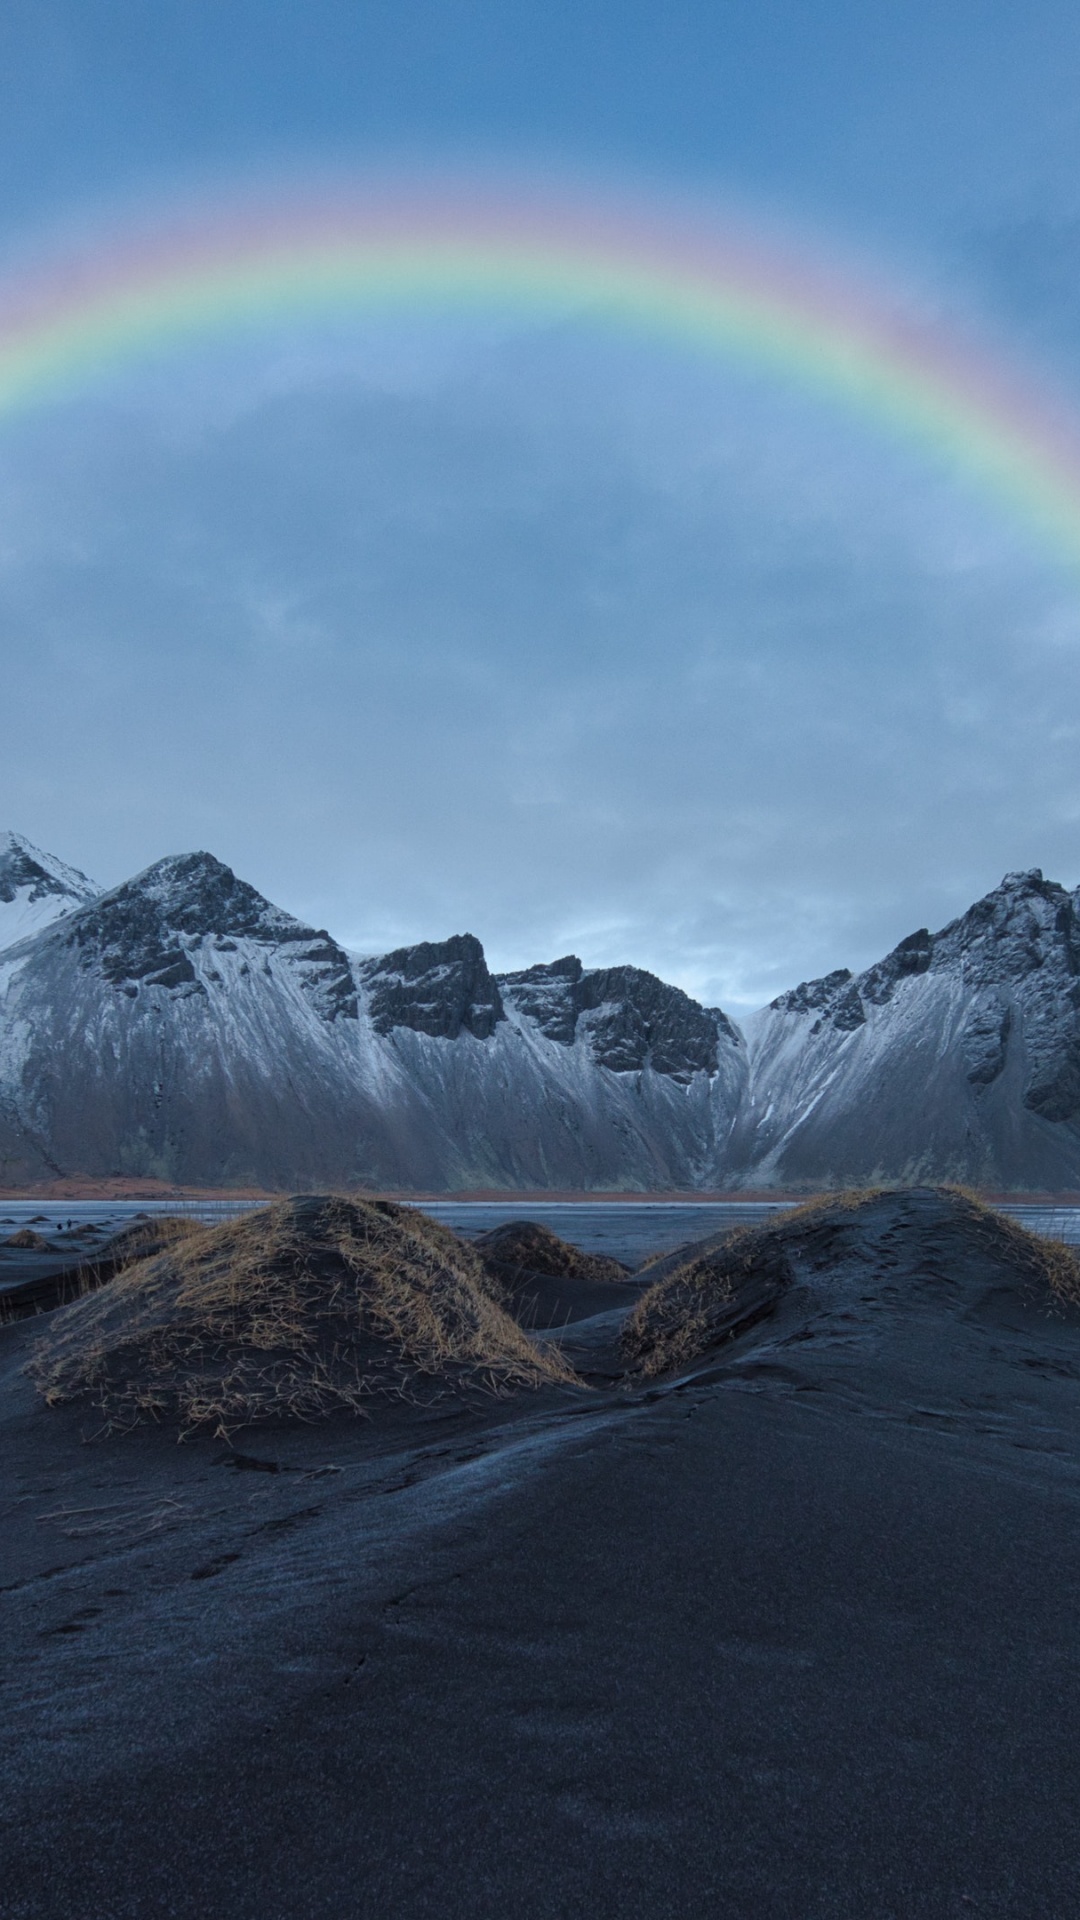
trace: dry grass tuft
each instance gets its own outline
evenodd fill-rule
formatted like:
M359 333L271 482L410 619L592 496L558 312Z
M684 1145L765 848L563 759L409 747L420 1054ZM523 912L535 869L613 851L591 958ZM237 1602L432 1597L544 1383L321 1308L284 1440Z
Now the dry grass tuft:
M555 1351L538 1348L503 1310L479 1257L453 1233L412 1208L329 1196L286 1200L222 1226L186 1233L164 1250L123 1270L109 1285L56 1313L27 1367L50 1406L85 1397L101 1410L107 1429L127 1428L144 1419L177 1422L182 1432L206 1427L220 1436L257 1420L318 1417L343 1407L361 1413L374 1394L428 1401L449 1390L502 1393L515 1388L576 1383L576 1375Z
M100 1250L98 1259L113 1262L116 1270L157 1253L179 1241L206 1230L202 1223L190 1215L162 1215L146 1216L135 1220L108 1239Z
M791 1273L774 1225L737 1227L721 1244L675 1268L645 1291L624 1324L619 1345L630 1370L644 1380L679 1370L768 1311Z
M1026 1281L1047 1289L1060 1304L1080 1305L1080 1250L1059 1241L1037 1234L1009 1215L1001 1213L981 1200L973 1190L957 1185L944 1185L935 1190L950 1199L966 1218L974 1235L983 1247L999 1259L1004 1256Z
M866 1204L895 1189L880 1184L866 1187L856 1187L817 1194L784 1211L781 1217L784 1226L810 1224L823 1216L855 1212Z

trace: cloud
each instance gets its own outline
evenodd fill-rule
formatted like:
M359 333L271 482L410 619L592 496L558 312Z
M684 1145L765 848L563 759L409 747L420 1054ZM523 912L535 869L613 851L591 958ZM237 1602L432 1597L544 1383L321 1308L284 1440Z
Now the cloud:
M941 922L1011 866L1037 864L1075 878L1077 617L1072 590L1014 529L919 460L806 400L753 380L562 327L415 342L391 367L338 344L304 363L269 352L239 382L212 368L187 409L162 392L100 399L25 423L0 446L0 614L6 641L6 702L17 716L0 781L4 819L113 881L164 852L207 843L279 901L368 950L470 927L505 967L575 948L591 965L631 959L737 1010L819 970L868 962L923 919Z

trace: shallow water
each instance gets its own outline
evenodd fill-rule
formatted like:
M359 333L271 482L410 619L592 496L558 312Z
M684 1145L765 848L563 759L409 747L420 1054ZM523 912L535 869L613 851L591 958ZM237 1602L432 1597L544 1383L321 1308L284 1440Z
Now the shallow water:
M422 1210L469 1237L511 1220L526 1218L538 1221L568 1241L588 1251L604 1253L633 1268L651 1256L732 1226L757 1223L790 1202L545 1202L512 1200L501 1202L426 1201ZM159 1212L186 1214L209 1223L221 1222L266 1203L262 1201L186 1200L157 1201L69 1201L59 1204L31 1201L0 1201L0 1240L30 1224L48 1240L93 1224L101 1241L134 1218ZM1036 1232L1080 1246L1080 1208L1006 1205L1000 1207ZM10 1250L0 1250L0 1292L27 1276L17 1271ZM73 1262L92 1243L71 1246Z

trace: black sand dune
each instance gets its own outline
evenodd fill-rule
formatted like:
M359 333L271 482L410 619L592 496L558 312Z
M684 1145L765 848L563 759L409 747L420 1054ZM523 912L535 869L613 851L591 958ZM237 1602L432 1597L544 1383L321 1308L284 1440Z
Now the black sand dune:
M814 1200L757 1226L714 1236L648 1264L638 1276L651 1282L624 1326L619 1348L632 1375L642 1380L682 1372L758 1322L783 1310L783 1327L802 1341L815 1339L823 1322L835 1344L840 1328L863 1328L856 1349L865 1352L884 1337L891 1342L894 1359L912 1340L919 1349L927 1310L940 1337L953 1315L984 1317L1003 1301L1018 1298L1045 1311L1080 1306L1080 1257L1069 1247L1043 1239L960 1190L931 1188L904 1192L870 1189Z
M684 1364L586 1393L552 1384L504 1400L384 1401L376 1419L270 1424L221 1441L145 1427L86 1446L81 1406L45 1407L22 1368L42 1320L0 1329L0 1444L4 1458L2 1914L12 1920L392 1916L774 1920L935 1920L976 1915L1055 1920L1076 1911L1080 1769L1080 1317L1031 1250L953 1196L919 1191L819 1213L754 1257L770 1310L740 1334L715 1325ZM621 1303L565 1327L566 1354L617 1350ZM714 1288L732 1304L732 1270Z
M538 1223L527 1221L512 1221L475 1237L471 1242L518 1323L529 1330L560 1330L607 1315L608 1334L602 1343L608 1364L605 1379L622 1370L615 1357L616 1334L626 1311L639 1297L640 1285L631 1279L629 1269L609 1256L583 1252ZM580 1352L574 1364L583 1364Z
M472 1243L488 1265L501 1274L513 1276L538 1274L588 1283L617 1283L626 1279L628 1271L620 1262L607 1256L587 1253L560 1238L548 1228L527 1219L505 1223L475 1237Z

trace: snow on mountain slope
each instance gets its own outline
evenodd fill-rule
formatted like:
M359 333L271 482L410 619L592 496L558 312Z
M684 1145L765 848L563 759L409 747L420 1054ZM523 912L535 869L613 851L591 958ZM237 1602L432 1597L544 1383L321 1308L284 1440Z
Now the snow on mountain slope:
M1080 891L1070 894L1035 870L1007 875L1001 885L935 936L922 929L857 978L843 970L791 990L745 1023L750 1067L749 1091L732 1138L728 1180L734 1183L810 1186L847 1181L957 1179L995 1186L1080 1187Z
M94 898L101 890L83 874L35 847L21 835L11 832L0 832L0 950L35 933L55 920Z
M0 1185L64 1172L145 1174L208 1184L255 1181L275 1187L340 1183L440 1189L473 1186L687 1186L707 1176L732 1125L745 1077L745 1050L736 1031L652 976L630 968L594 975L569 962L574 1013L558 1034L545 1030L518 975L496 982L474 937L466 934L366 961L350 957L328 936L279 911L207 853L170 858L0 956Z
M496 977L471 933L363 959L275 907L206 852L166 859L107 894L11 835L2 847L12 900L55 916L40 930L0 951L0 1187L62 1173L145 1174L192 1183L311 1187L339 1184L440 1191L474 1187L612 1189L827 1185L852 1181L956 1178L999 1187L1080 1187L1080 898L1033 871L1016 874L935 936L923 928L857 977L842 969L785 993L738 1031L726 1017L634 966L587 970L575 955Z

